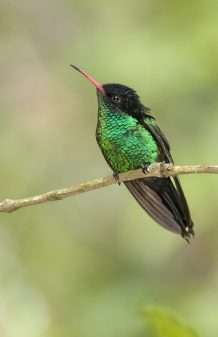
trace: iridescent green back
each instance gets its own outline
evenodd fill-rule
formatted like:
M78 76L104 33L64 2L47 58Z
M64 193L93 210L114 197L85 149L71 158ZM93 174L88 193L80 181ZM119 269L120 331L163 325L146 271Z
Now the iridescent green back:
M139 168L141 167L143 163L151 164L156 162L158 157L158 147L151 133L142 126L136 119L116 108L111 106L105 96L98 92L98 102L99 106L98 117L98 122L96 132L96 139L109 166L118 173Z

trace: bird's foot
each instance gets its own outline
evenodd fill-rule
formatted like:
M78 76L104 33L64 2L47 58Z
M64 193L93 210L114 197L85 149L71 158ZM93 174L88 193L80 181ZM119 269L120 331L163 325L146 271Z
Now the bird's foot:
M141 169L142 167L142 171L145 175L146 174L149 172L148 169L149 166L146 162L142 164Z
M116 181L120 186L121 184L121 182L119 177L119 173L116 171L114 171L113 174L113 176Z

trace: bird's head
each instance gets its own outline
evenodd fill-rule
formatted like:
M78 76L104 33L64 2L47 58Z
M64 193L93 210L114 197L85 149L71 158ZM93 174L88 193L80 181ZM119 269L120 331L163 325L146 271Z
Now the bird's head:
M144 107L141 102L139 97L135 90L127 86L120 84L103 84L103 86L86 73L77 67L72 65L71 66L75 69L81 73L84 76L96 87L99 105L104 104L112 108L118 109L125 113L126 113L137 119L140 119L146 116L144 114L149 112L149 109Z

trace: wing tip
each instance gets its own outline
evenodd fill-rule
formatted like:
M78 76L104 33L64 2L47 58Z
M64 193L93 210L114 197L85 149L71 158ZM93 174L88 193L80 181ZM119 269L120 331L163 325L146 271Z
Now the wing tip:
M182 237L186 240L187 243L190 243L190 240L194 238L195 234L194 228L193 230L194 225L192 221L192 219L190 223L190 224L183 229L182 230L182 234L181 232Z

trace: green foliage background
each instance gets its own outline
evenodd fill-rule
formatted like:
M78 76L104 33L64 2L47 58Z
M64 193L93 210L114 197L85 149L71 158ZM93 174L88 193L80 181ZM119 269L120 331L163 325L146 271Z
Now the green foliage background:
M154 0L116 1L82 0L26 1L1 0L0 7L0 99L1 179L0 198L17 198L32 195L111 173L95 143L95 131L97 106L94 87L69 67L70 62L80 66L102 83L119 82L135 88L152 111L170 141L176 164L218 164L218 101L217 97L218 79L218 2L213 0L166 1ZM192 175L181 177L196 226L196 237L189 246L180 238L160 228L144 213L123 187L114 186L80 195L63 201L24 209L10 215L0 214L0 337L7 337L161 337L217 336L218 327L218 266L217 262L218 246L218 177L210 175Z

